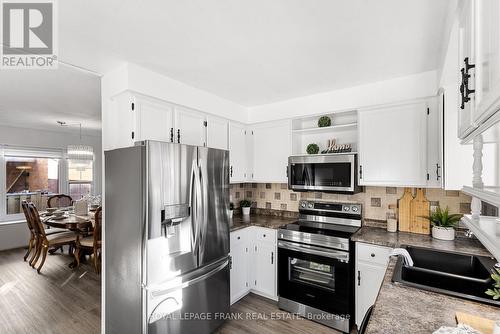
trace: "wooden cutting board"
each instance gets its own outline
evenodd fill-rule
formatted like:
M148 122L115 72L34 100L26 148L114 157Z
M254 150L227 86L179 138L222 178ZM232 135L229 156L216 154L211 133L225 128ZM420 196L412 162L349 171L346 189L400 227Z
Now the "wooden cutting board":
M430 212L430 202L426 199L423 188L417 188L415 198L411 201L410 205L411 219L410 228L410 232L414 233L425 234L430 234L430 221L421 216L429 216Z
M468 325L484 334L492 334L494 329L494 321L492 320L469 314L460 312L456 312L456 318L458 323L462 323Z
M410 204L413 199L412 190L411 188L405 188L403 196L399 199L398 203L399 225L399 231L410 232L411 219Z

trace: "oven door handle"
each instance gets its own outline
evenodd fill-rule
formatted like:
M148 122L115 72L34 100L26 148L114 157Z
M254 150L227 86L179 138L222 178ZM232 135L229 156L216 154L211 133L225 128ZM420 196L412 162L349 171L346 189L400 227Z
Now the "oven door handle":
M304 253L316 255L331 258L347 263L349 262L349 253L341 251L331 250L326 251L322 248L308 245L294 243L280 240L278 243L278 248L286 249L288 250L304 252Z

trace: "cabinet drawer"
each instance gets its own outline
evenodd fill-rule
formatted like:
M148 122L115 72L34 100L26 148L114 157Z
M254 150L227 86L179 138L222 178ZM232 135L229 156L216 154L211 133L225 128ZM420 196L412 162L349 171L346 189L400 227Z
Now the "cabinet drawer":
M248 237L248 232L249 228L244 228L237 230L230 233L230 244L231 246L235 246L239 244L247 242L249 238Z
M254 232L254 237L256 241L267 242L275 244L276 243L277 235L277 231L273 229L260 227L255 227Z
M364 261L370 263L382 265L386 266L389 260L389 256L391 249L387 247L378 246L361 243L357 243L357 257L359 261Z

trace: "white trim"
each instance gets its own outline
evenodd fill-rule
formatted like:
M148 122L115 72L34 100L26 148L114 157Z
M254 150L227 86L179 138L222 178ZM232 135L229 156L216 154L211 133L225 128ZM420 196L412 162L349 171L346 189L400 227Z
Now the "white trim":
M484 187L481 189L468 186L464 186L461 191L464 193L469 195L473 197L476 197L483 201L495 206L500 207L500 187Z

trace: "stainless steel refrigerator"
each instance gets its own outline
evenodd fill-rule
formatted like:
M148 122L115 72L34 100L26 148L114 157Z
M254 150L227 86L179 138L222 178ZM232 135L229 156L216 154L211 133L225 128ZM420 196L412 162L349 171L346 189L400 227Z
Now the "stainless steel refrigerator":
M229 219L228 215L229 197L229 151L171 143L146 141L139 142L133 147L105 151L105 218L104 222L105 238L105 323L106 333L210 333L223 322L223 314L229 312Z

